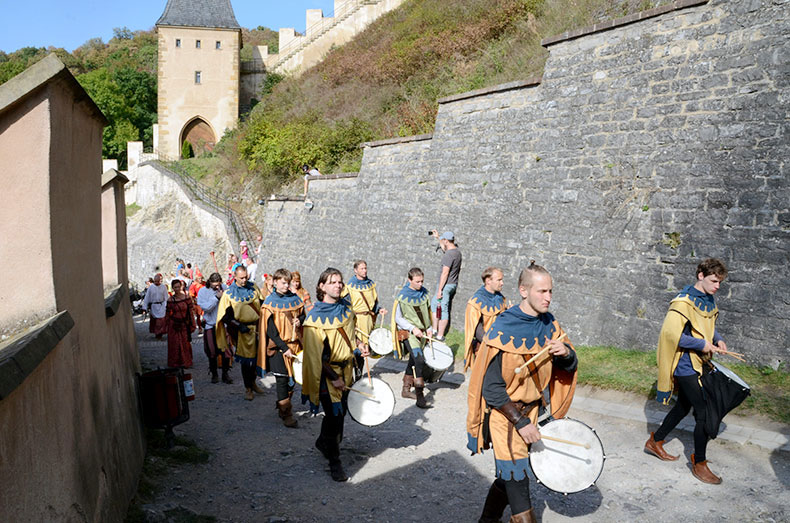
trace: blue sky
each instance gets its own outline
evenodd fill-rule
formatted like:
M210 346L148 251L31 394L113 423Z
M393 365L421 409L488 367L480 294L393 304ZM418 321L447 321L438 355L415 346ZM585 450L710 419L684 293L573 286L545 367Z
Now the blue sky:
M113 28L125 26L132 30L151 29L164 10L167 0L134 0L130 1L106 0L0 0L0 51L11 52L26 46L42 47L55 46L72 51L91 38L100 37L106 42L111 38ZM231 0L237 20L242 27L252 28L262 25L276 30L282 27L292 27L299 31L305 30L305 9L323 9L324 15L330 15L334 8L334 0Z

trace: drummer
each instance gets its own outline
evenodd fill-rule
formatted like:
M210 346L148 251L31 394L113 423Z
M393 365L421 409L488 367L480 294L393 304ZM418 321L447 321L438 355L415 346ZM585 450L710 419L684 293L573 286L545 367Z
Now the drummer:
M356 328L361 331L366 341L374 327L376 315L386 315L388 311L380 307L375 283L368 278L368 268L365 260L356 260L353 265L354 274L349 280L341 293L341 297L348 297L351 303L353 311L356 317ZM361 370L364 366L364 362L361 357L356 357L356 367L361 375Z
M416 406L423 409L429 408L424 396L425 380L423 374L425 359L423 349L427 341L425 337L434 334L431 325L431 317L429 308L430 294L424 286L424 272L419 268L414 267L408 271L408 282L400 291L396 298L394 309L393 323L397 326L398 332L393 335L396 345L398 356L402 357L404 351L409 353L409 359L403 379L402 397L416 399ZM415 392L410 392L413 385Z
M465 339L464 346L465 372L471 367L478 348L482 341L485 333L490 327L498 315L506 309L505 299L501 292L503 285L503 270L497 267L488 267L483 271L482 276L483 285L479 288L468 302L465 313Z
M340 297L343 286L342 274L336 268L328 268L320 275L316 291L316 303L305 319L303 327L304 360L302 393L304 398L309 399L314 413L321 406L325 412L320 433L315 445L329 462L332 479L339 482L348 480L341 463L339 445L342 440L344 419L347 409L348 388L352 383L354 347L363 357L369 354L367 346L359 340L355 341L355 319L348 301Z
M719 289L728 272L723 262L710 257L699 264L696 271L697 283L685 287L671 302L660 333L657 354L658 367L657 400L667 405L674 390L678 392L678 400L666 416L658 430L651 434L645 445L645 451L665 461L676 461L680 456L670 455L663 447L664 439L688 413L693 406L696 424L694 431L694 452L691 456L692 473L700 481L711 484L720 484L722 480L709 470L706 458L706 448L709 438L704 428L706 405L699 379L702 374L703 363L709 360L713 354L727 352L727 346L715 327L718 311L713 296Z
M493 445L497 477L491 486L479 521L488 522L499 521L506 506L510 504L512 515L511 522L535 522L536 518L531 507L527 471L529 467L529 445L541 439L536 423L545 388L550 390L550 412L556 418L562 418L570 407L576 382L577 357L571 343L565 338L565 333L548 309L551 302L553 284L549 271L533 262L520 273L518 286L522 302L500 314L488 331L475 359L469 384L467 425L468 447L475 454ZM549 352L519 372L515 370L545 347Z
M260 332L258 356L258 374L262 376L268 371L275 376L277 398L276 407L285 427L297 428L297 422L293 416L291 399L294 386L293 358L303 350L299 328L305 319L304 304L299 297L289 290L292 275L288 270L281 268L274 272L273 277L274 290L265 299L261 308Z

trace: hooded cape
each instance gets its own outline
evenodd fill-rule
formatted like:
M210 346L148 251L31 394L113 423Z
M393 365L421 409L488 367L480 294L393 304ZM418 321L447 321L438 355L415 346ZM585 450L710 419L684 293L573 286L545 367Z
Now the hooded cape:
M464 345L465 362L464 371L466 372L472 365L475 355L472 349L473 341L475 337L475 331L481 318L483 319L483 331L487 332L492 325L497 316L506 309L505 300L504 296L500 292L492 293L488 292L483 284L476 292L468 302L466 307L464 332L465 336Z
M656 400L664 404L668 404L673 392L674 384L673 374L684 351L677 346L686 324L690 324L691 335L696 338L704 339L712 344L718 312L713 296L701 292L692 286L687 286L672 300L660 332L657 353L658 375ZM709 360L710 356L701 357L695 350L688 351L693 368L701 376L703 361Z
M391 317L391 327L393 342L393 348L399 359L403 357L402 349L397 334L398 328L395 319L395 312L398 305L401 304L401 313L405 319L417 327L424 331L431 326L431 315L429 305L430 295L425 285L419 290L411 289L407 283L399 292L394 302ZM412 349L418 351L426 342L425 338L419 339L410 332L408 340ZM422 320L416 311L419 310L422 316Z
M222 295L218 305L218 319L215 329L217 346L224 351L228 348L225 325L221 320L228 308L232 308L234 319L245 325L250 330L245 333L239 332L236 347L236 360L255 362L257 355L257 340L256 336L262 298L258 287L248 281L244 287L239 287L234 281Z
M259 341L257 363L258 374L264 376L267 370L266 363L267 349L269 350L270 341L267 334L267 327L270 316L274 318L274 322L281 339L286 343L293 354L298 354L302 349L302 338L300 330L293 327L292 319L301 315L304 308L304 304L300 297L289 291L282 296L275 292L270 293L265 299L261 308L261 318L259 326ZM284 356L283 358L289 375L293 378L292 358Z
M303 330L303 342L304 350L302 396L303 402L310 401L312 411L317 412L320 405L319 395L322 370L322 358L324 347L324 341L328 340L331 353L330 358L332 368L338 375L343 377L347 387L351 386L353 380L352 363L354 347L350 347L338 330L343 329L352 345L355 339L355 317L347 300L341 299L338 303L331 304L320 301L315 304L305 319ZM338 414L342 412L342 392L334 387L327 378L327 386L334 410ZM336 363L346 363L342 367Z
M565 333L550 313L531 316L524 313L517 305L499 315L487 333L473 364L468 391L468 408L467 425L468 447L474 455L487 448L483 436L483 426L484 416L488 408L482 393L483 380L489 365L497 354L502 353L502 374L510 400L531 403L532 407L528 413L532 423L536 423L540 398L545 387L549 388L552 415L555 419L564 417L570 406L575 391L577 371L569 372L553 365L553 357L546 355L517 375L514 370L541 350L547 339L560 339ZM528 447L511 423L497 410L491 408L489 425L496 463L497 476L506 480L521 480L526 476L529 466ZM536 373L540 387L536 387L531 372ZM572 343L566 339L564 343L572 349Z

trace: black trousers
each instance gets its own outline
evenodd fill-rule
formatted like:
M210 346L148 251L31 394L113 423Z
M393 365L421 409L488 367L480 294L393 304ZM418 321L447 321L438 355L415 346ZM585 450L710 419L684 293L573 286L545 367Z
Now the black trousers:
M276 389L278 402L291 397L291 393L294 387L292 378L287 375L287 367L285 363L285 358L282 352L275 350L273 354L266 356L267 364L267 371L274 373L276 381Z
M528 510L531 508L531 504L529 486L529 480L527 476L522 480L518 481L514 480L506 480L499 478L495 479L494 483L499 490L506 492L512 515L519 514Z
M339 446L343 436L345 414L347 410L347 398L348 392L343 393L341 404L342 406L341 411L338 415L334 411L331 399L327 390L326 383L326 377L322 377L322 382L321 392L319 396L320 402L325 414L322 423L319 438L323 443L328 455L330 463L340 462L339 456L340 454Z
M412 376L416 375L417 378L423 378L423 371L425 364L425 360L424 353L422 348L412 349L408 340L404 340L402 343L403 348L407 350L409 354L409 360L405 372L407 376Z
M660 427L655 433L654 440L659 441L664 440L667 436L689 412L693 406L694 416L696 423L694 431L695 461L699 462L706 460L706 448L708 441L708 437L705 431L705 414L706 406L702 390L697 375L675 377L678 390L678 401L666 416Z
M256 363L251 361L252 362L241 361L241 372L245 388L251 388L255 385L256 375Z

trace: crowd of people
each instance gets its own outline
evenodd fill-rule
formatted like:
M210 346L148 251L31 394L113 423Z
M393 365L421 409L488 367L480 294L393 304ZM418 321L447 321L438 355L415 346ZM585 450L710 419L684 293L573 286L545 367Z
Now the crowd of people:
M350 388L362 376L366 358L371 354L368 340L378 318L389 313L380 303L375 282L369 276L366 260L354 261L351 278L345 280L340 270L329 267L319 275L313 302L298 272L282 268L264 276L260 288L251 281L256 268L246 244L242 243L241 260L231 255L225 276L213 272L205 283L201 275L179 260L179 278L173 278L169 292L158 273L145 294L145 307L150 315L150 330L158 339L167 333L169 366L189 368L193 365L191 339L194 330L203 328L203 343L212 382L231 383L230 370L233 360L239 365L247 402L264 393L255 378L269 374L275 377L276 407L284 427L298 428L292 404L296 381L301 384L301 396L314 415L323 409L324 415L315 446L328 461L332 480L348 480L339 455ZM499 521L508 504L515 522L535 521L530 499L528 475L530 446L541 439L540 426L545 420L563 418L572 404L579 362L568 334L549 311L554 283L547 269L533 262L521 271L517 284L518 302L512 306L503 295L504 270L490 266L481 273L482 284L466 303L464 327L464 372L469 372L467 430L470 451L474 454L493 447L497 477L488 491L480 521ZM666 462L679 459L663 449L664 440L693 407L696 425L690 471L701 481L715 485L722 481L707 468L706 444L715 435L705 430L705 401L699 380L713 353L727 353L727 347L715 326L717 311L713 297L728 272L721 260L709 259L698 265L695 283L683 289L672 302L660 335L658 397L665 402L675 390L679 399L658 430L651 434L643 449ZM413 399L417 408L431 408L423 392L432 371L426 364L426 344L444 339L463 261L453 233L431 231L443 253L434 294L425 287L425 274L418 266L410 269L392 307L391 332L397 358L408 358L400 397Z

